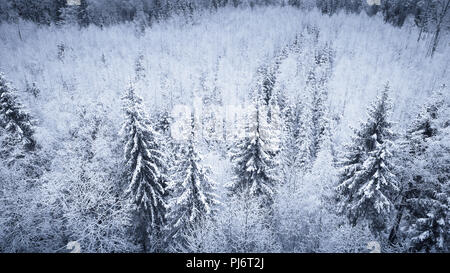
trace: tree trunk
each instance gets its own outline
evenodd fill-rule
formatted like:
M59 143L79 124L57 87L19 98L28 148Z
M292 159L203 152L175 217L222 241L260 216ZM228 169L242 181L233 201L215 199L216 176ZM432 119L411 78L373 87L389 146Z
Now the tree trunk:
M142 240L141 242L144 254L145 252L146 254L148 250L147 247L147 233L145 229L145 227L141 227L141 233L142 237L141 240Z
M403 214L404 210L404 206L402 204L401 206L396 216L394 224L390 232L389 237L389 242L390 244L394 244L397 238L397 234L399 227ZM402 199L402 203L403 203L404 199L404 196Z
M148 248L147 244L148 236L146 225L147 221L145 216L143 211L139 212L139 221L138 232L141 233L136 235L142 237L140 238L142 247L144 253L146 253L148 252Z
M420 30L417 41L418 43L421 39L421 38L424 27L422 26L420 29Z
M436 31L433 38L432 46L430 55L432 58L437 48L438 43L439 41L439 37L441 29L441 25L443 21L448 10L450 4L450 0L447 0L447 2L444 7L443 6L442 12L439 17L439 21L436 27Z

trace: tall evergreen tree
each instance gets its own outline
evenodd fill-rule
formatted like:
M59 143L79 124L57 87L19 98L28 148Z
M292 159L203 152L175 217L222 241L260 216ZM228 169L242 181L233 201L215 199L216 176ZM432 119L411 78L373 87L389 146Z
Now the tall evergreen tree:
M413 177L409 182L404 194L404 205L408 211L407 224L407 235L410 239L410 245L413 251L438 252L447 252L450 248L449 235L450 225L450 206L448 197L450 193L450 160L448 156L450 152L448 144L450 140L450 105L444 94L437 91L414 121L407 134L407 142L410 147L409 151L411 159L407 163L413 173Z
M248 123L245 126L244 135L239 137L239 139L233 148L231 159L235 166L234 168L235 176L233 180L228 186L232 193L245 193L258 196L262 196L263 201L269 204L273 203L274 189L276 179L274 170L277 165L275 161L275 156L278 152L279 147L276 141L278 137L274 135L277 131L271 124L267 122L267 110L259 93L254 96L253 103L249 109Z
M331 75L333 66L333 51L328 44L315 53L313 67L307 75L306 84L306 96L304 99L304 104L301 121L302 123L302 134L301 138L302 146L300 150L303 159L306 160L306 166L314 161L317 156L319 150L327 127L329 127L328 110L327 104L328 100L328 90L327 83Z
M6 157L10 156L15 157L23 157L22 152L30 152L36 149L36 142L34 136L34 131L33 121L29 113L24 108L19 101L16 94L17 90L10 85L3 73L0 73L0 127L5 135L2 139L0 154L1 157ZM15 149L20 145L22 145L23 149Z
M209 176L210 171L208 167L202 165L202 160L196 148L195 131L195 119L193 115L191 118L191 128L189 137L186 144L181 149L179 158L175 164L173 182L170 187L171 192L173 192L173 198L169 204L169 217L171 232L171 238L174 250L186 250L187 247L186 236L189 236L191 231L199 227L206 218L213 215L219 202L214 192L215 188L215 184Z
M332 74L334 61L334 51L331 45L327 43L315 53L315 66L308 76L307 85L311 94L312 102L311 101L312 111L312 123L313 127L312 131L313 135L313 156L316 157L327 129L330 126L328 116L329 116L329 112L327 104L328 102L328 82Z
M338 190L341 208L341 211L348 216L352 224L356 224L360 220L367 220L372 230L377 233L383 230L386 226L386 218L392 207L392 200L393 196L398 190L396 179L392 172L392 167L390 161L391 153L390 153L393 136L391 130L392 124L388 119L388 115L391 109L391 105L388 98L389 87L387 84L381 95L372 105L368 110L368 120L360 125L360 129L356 130L351 144L347 146L347 151L344 159L342 163L343 167L340 174Z
M314 138L314 124L312 124L312 108L306 96L304 96L302 105L303 107L300 116L299 126L300 126L298 135L296 141L297 145L298 159L297 161L301 170L304 171L310 168L314 160L315 143Z
M87 27L90 23L90 21L88 11L89 6L88 4L88 0L80 0L80 4L78 7L77 19L78 23L81 27Z
M433 36L430 45L428 52L428 55L432 57L437 49L439 42L440 38L442 35L443 30L448 29L448 28L450 24L450 0L443 0L439 1L432 1L435 3L436 11L435 9L436 14L435 15L436 17Z
M330 16L337 12L337 11L339 7L339 1L335 0L318 0L316 4L317 6L321 11L324 14L330 15Z
M166 191L165 175L161 170L165 169L164 162L165 156L159 145L157 132L153 129L145 111L144 112L142 100L135 92L135 88L131 85L126 91L123 101L123 109L125 113L125 119L122 130L125 147L124 151L127 170L127 177L129 184L126 193L135 205L138 219L138 233L139 239L144 251L159 251L161 247L158 243L162 226L165 224L166 204L164 196Z
M325 128L327 127L327 121L325 117L327 111L326 104L327 96L327 92L324 85L321 81L321 79L317 78L315 73L311 71L308 76L307 85L308 93L311 97L310 112L310 116L311 120L309 124L311 128L312 139L311 140L312 144L311 149L312 156L314 159L317 155Z
M262 92L264 103L269 106L271 100L273 100L272 96L275 92L274 88L276 83L279 72L280 66L284 59L288 58L288 52L289 46L286 46L277 52L273 59L269 63L269 61L258 68L258 76L262 82L261 90ZM269 115L270 117L270 110Z
M281 167L281 172L283 176L283 183L293 182L295 174L298 169L300 165L299 148L300 125L301 103L293 103L286 106L283 112L284 121L282 125L282 138L281 149L279 154Z
M135 80L138 81L145 78L146 77L144 63L144 55L143 53L139 53L138 57L136 59L134 68L135 72Z

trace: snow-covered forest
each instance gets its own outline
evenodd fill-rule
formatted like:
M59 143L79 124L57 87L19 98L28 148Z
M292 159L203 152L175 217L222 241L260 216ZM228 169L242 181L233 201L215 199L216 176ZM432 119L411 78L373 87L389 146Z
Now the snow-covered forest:
M379 244L382 252L450 252L450 0L210 0L0 0L0 252L68 252L67 245L76 242L83 252L368 252L368 245Z

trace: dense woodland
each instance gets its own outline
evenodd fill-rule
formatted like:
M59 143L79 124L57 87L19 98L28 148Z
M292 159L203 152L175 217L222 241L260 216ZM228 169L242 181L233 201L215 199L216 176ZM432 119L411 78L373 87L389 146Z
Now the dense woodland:
M450 232L450 0L382 0L380 5L369 5L367 1L304 0L80 0L68 5L65 0L0 0L0 252L67 252L67 245L77 241L84 252L368 252L370 243L380 244L382 252L450 252Z

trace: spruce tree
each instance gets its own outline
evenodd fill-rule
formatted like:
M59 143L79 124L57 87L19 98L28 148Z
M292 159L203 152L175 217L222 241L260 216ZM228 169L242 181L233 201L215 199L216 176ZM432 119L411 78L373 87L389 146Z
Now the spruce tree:
M295 173L298 169L300 165L299 146L300 125L301 103L293 103L286 106L283 112L284 121L282 127L282 138L281 149L279 154L281 167L281 172L283 176L283 183L287 183L294 182Z
M142 99L136 93L132 84L126 91L123 101L123 109L125 113L125 118L122 130L123 139L125 144L124 154L127 171L128 186L126 193L135 205L138 219L138 233L139 239L144 251L158 251L160 247L157 243L160 236L161 228L165 224L166 204L165 198L166 186L166 182L165 174L161 171L165 169L164 162L165 156L158 142L158 133L153 129L145 111L144 112Z
M288 51L289 47L285 47L277 52L277 53L271 61L268 61L260 67L259 67L257 72L259 77L262 82L261 88L263 99L265 104L268 105L273 98L272 97L276 91L274 90L278 75L280 72L280 66L284 59L288 58ZM270 109L269 111L269 118L270 116Z
M135 68L134 66L135 74L135 80L138 81L145 78L146 76L145 72L146 72L144 65L144 57L143 53L139 53L139 54L135 62Z
M80 0L80 4L78 7L78 12L77 17L78 23L81 27L85 27L89 26L90 22L90 20L88 12L88 8L89 8L87 0Z
M313 161L317 156L319 150L327 127L329 127L329 120L327 119L328 113L328 109L327 105L328 99L328 88L327 84L332 72L333 64L333 50L327 43L324 47L319 49L315 54L315 61L314 68L309 72L306 83L307 94L310 96L310 115L311 120L310 122L312 138L311 140L312 144L311 149L312 157Z
M79 23L78 22L78 6L74 5L67 5L67 6L60 9L60 22L64 24L68 24L70 25Z
M314 150L315 152L314 143L314 133L312 121L312 110L310 105L306 98L304 97L302 105L304 105L300 115L300 127L297 139L296 138L298 153L298 160L299 168L303 171L308 170L311 166L314 160Z
M448 157L450 150L448 144L450 140L450 104L441 92L436 92L414 121L407 134L407 142L409 143L411 160L408 162L413 174L412 180L410 180L404 194L404 204L408 212L407 223L407 235L410 239L411 251L440 252L449 252L449 221L450 215L449 211L450 179L450 161Z
M317 156L321 141L324 131L327 126L327 120L325 119L325 115L327 111L326 106L327 96L327 92L323 84L320 79L316 77L316 73L313 71L311 71L308 76L307 85L307 89L311 99L310 109L310 117L311 119L309 124L312 136L311 143L312 141L311 151L313 159Z
M169 219L170 223L172 246L175 250L187 250L187 243L186 239L194 229L199 228L207 218L213 215L219 202L214 192L215 188L215 184L210 177L210 169L206 166L202 166L202 159L197 150L195 136L195 119L193 115L191 118L191 126L190 135L186 143L181 148L180 154L174 168L174 175L170 189L174 196L169 204Z
M368 120L362 123L359 129L355 131L352 139L352 143L347 146L347 151L343 160L337 189L339 194L341 212L347 215L352 224L356 224L360 220L367 220L372 230L377 233L383 230L386 226L386 218L393 207L392 200L393 196L398 190L396 179L392 172L392 167L390 161L391 153L390 153L393 134L391 131L392 124L388 119L388 115L391 109L390 102L388 98L389 87L387 84L383 92L368 110Z
M2 130L0 132L4 132L2 137L2 141L0 149L0 156L4 158L9 156L18 157L23 157L22 152L30 152L36 149L36 142L34 136L34 131L33 121L29 113L24 108L19 101L16 95L17 91L6 79L3 73L0 73L0 126ZM22 149L16 150L20 145Z
M263 203L272 204L275 191L274 187L276 183L275 169L278 165L275 160L279 147L276 141L278 136L274 135L277 131L271 124L267 122L267 109L262 101L263 99L259 93L254 96L253 101L253 105L250 106L244 133L236 143L232 149L231 159L234 164L235 177L228 187L232 194L243 193L262 197Z

